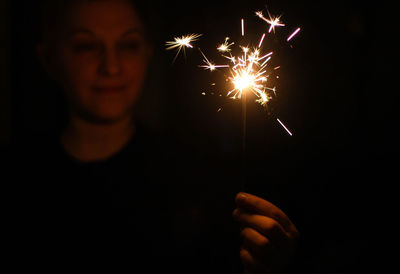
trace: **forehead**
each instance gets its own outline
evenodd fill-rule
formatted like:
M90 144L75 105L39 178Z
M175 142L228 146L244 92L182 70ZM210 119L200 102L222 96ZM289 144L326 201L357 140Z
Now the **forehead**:
M112 33L117 34L124 32L128 29L135 29L142 30L143 28L139 15L133 6L129 1L121 0L114 1L110 0L100 0L95 1L73 1L75 2L70 8L65 17L65 22L64 26L69 30L74 29L87 29L99 35Z

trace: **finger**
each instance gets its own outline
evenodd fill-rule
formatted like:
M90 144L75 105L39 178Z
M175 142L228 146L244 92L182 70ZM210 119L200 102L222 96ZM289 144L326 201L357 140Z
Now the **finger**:
M242 246L240 250L240 258L247 273L254 273L257 268L259 268L256 260L249 250Z
M248 250L249 250L262 257L267 258L273 255L275 250L275 249L271 242L268 238L264 236L254 229L253 229L249 227L245 227L241 232L241 236L243 237L243 246Z
M240 257L242 262L245 269L245 273L252 274L265 274L269 273L265 264L264 264L254 256L252 252L247 249L243 246L242 246L240 250Z
M235 220L245 227L250 227L254 229L266 237L271 240L274 245L279 246L288 242L288 237L285 231L279 223L275 220L269 217L261 215L255 214L250 214L238 208L233 211L233 216Z
M261 198L251 194L242 192L238 193L235 199L237 206L247 210L253 212L269 217L278 221L285 230L285 231L289 231L293 230L294 226L286 214L280 209L273 204Z

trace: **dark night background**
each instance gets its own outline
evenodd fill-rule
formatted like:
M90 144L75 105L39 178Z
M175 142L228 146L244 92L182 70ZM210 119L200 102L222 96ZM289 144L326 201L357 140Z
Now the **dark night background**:
M269 193L284 192L302 202L300 208L306 212L304 222L312 232L321 235L324 253L316 258L314 268L325 267L320 273L347 273L370 269L369 259L382 252L390 238L386 234L391 222L386 196L397 180L393 175L397 165L395 158L398 152L396 134L393 130L395 109L394 90L387 80L390 69L386 64L389 50L387 31L374 20L388 11L381 2L370 5L363 1L225 1L167 1L155 5L154 14L158 28L156 35L156 61L151 72L153 79L148 85L140 114L145 122L160 131L167 132L198 153L205 159L200 165L204 168L232 170L226 178L245 176L248 189L268 197ZM278 115L293 132L293 137L288 136L275 120L267 119L264 112L258 104L248 101L246 156L247 169L244 176L241 171L241 105L238 101L224 100L211 94L201 95L201 91L211 91L209 84L215 75L196 67L202 61L197 51L188 49L186 59L181 55L173 65L174 52L166 52L164 43L176 36L188 33L204 33L203 37L196 44L212 57L214 47L227 36L239 38L240 18L245 18L249 26L245 32L261 34L263 22L254 16L254 11L264 9L266 4L272 14L282 14L282 20L288 27L276 29L275 39L267 40L277 53L275 62L281 66L277 87L280 96L276 107ZM3 31L4 51L2 83L2 146L11 141L23 140L39 132L56 130L62 120L62 107L59 94L53 91L34 54L34 44L37 39L35 1L8 1L7 26ZM299 25L302 29L290 44L279 42ZM386 256L382 263L374 261L380 267L384 267L388 260Z

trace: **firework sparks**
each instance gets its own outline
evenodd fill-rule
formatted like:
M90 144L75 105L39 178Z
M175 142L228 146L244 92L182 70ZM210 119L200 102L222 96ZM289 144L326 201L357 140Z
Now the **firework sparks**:
M264 107L266 107L267 103L273 98L269 95L265 91L259 94L260 98L255 101L259 103Z
M264 32L261 38L259 43L258 48L260 48L264 40L266 34Z
M185 48L193 48L193 46L191 43L191 42L199 40L197 39L203 35L201 34L191 34L189 35L188 35L180 37L176 37L175 36L174 41L170 41L166 42L167 50L171 50L177 48L177 53L174 59L174 62L182 49L185 54Z
M280 121L281 120L277 118L277 120L280 124L287 132L290 136L294 136L293 135L289 129Z
M207 58L203 52L199 49L200 53L202 54L204 59L203 60L204 63L206 63L206 65L202 65L198 67L202 67L211 71L213 71L217 69L218 68L229 67L229 65L216 65L207 59Z
M235 42L230 43L228 42L230 38L228 37L226 37L225 40L225 42L218 46L217 50L220 52L229 52L231 51L230 47L235 44L233 43Z
M257 11L256 14L257 16L269 24L270 24L270 29L269 27L268 33L272 33L270 32L273 31L275 32L275 27L280 26L284 26L286 25L281 22L280 21L280 17L282 16L272 17L268 10L269 19L265 18L262 12L263 11Z
M289 41L302 29L298 28L287 38L287 41Z
M278 64L270 68L269 63L274 52L262 53L262 47L266 37L266 33L262 33L256 47L239 45L240 53L235 55L236 49L231 49L235 42L230 42L230 38L226 37L224 42L220 44L216 48L220 55L229 60L228 64L218 65L209 60L200 48L197 48L203 57L203 65L198 66L214 73L219 67L228 70L228 73L224 73L226 82L230 83L233 87L226 94L227 98L240 99L244 98L243 102L245 108L246 95L249 91L257 97L255 101L266 109L268 108L268 103L272 100L277 97L276 86L272 87L268 86L270 76L281 67ZM197 40L202 34L192 34L175 38L174 41L166 42L167 50L177 49L177 53L174 60L176 59L182 49L185 53L185 48L193 48L192 42ZM268 33L275 32L275 28L286 26L280 20L281 16L272 16L267 10L269 19L265 17L262 11L256 11L256 16L269 24ZM280 119L275 118L291 137L294 134L284 125ZM245 37L245 21L241 18L241 36ZM299 33L300 28L298 28L289 35L286 41L290 41L293 37ZM279 79L278 74L274 78ZM218 112L222 110L222 108L218 108ZM202 95L207 94L202 91Z

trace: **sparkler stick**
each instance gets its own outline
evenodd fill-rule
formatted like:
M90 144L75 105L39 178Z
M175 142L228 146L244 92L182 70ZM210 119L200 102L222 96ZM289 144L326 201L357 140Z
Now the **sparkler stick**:
M242 187L243 191L247 191L246 186L247 163L246 146L246 141L247 133L246 135L247 123L247 97L246 92L243 93L242 104L242 164L243 174Z

